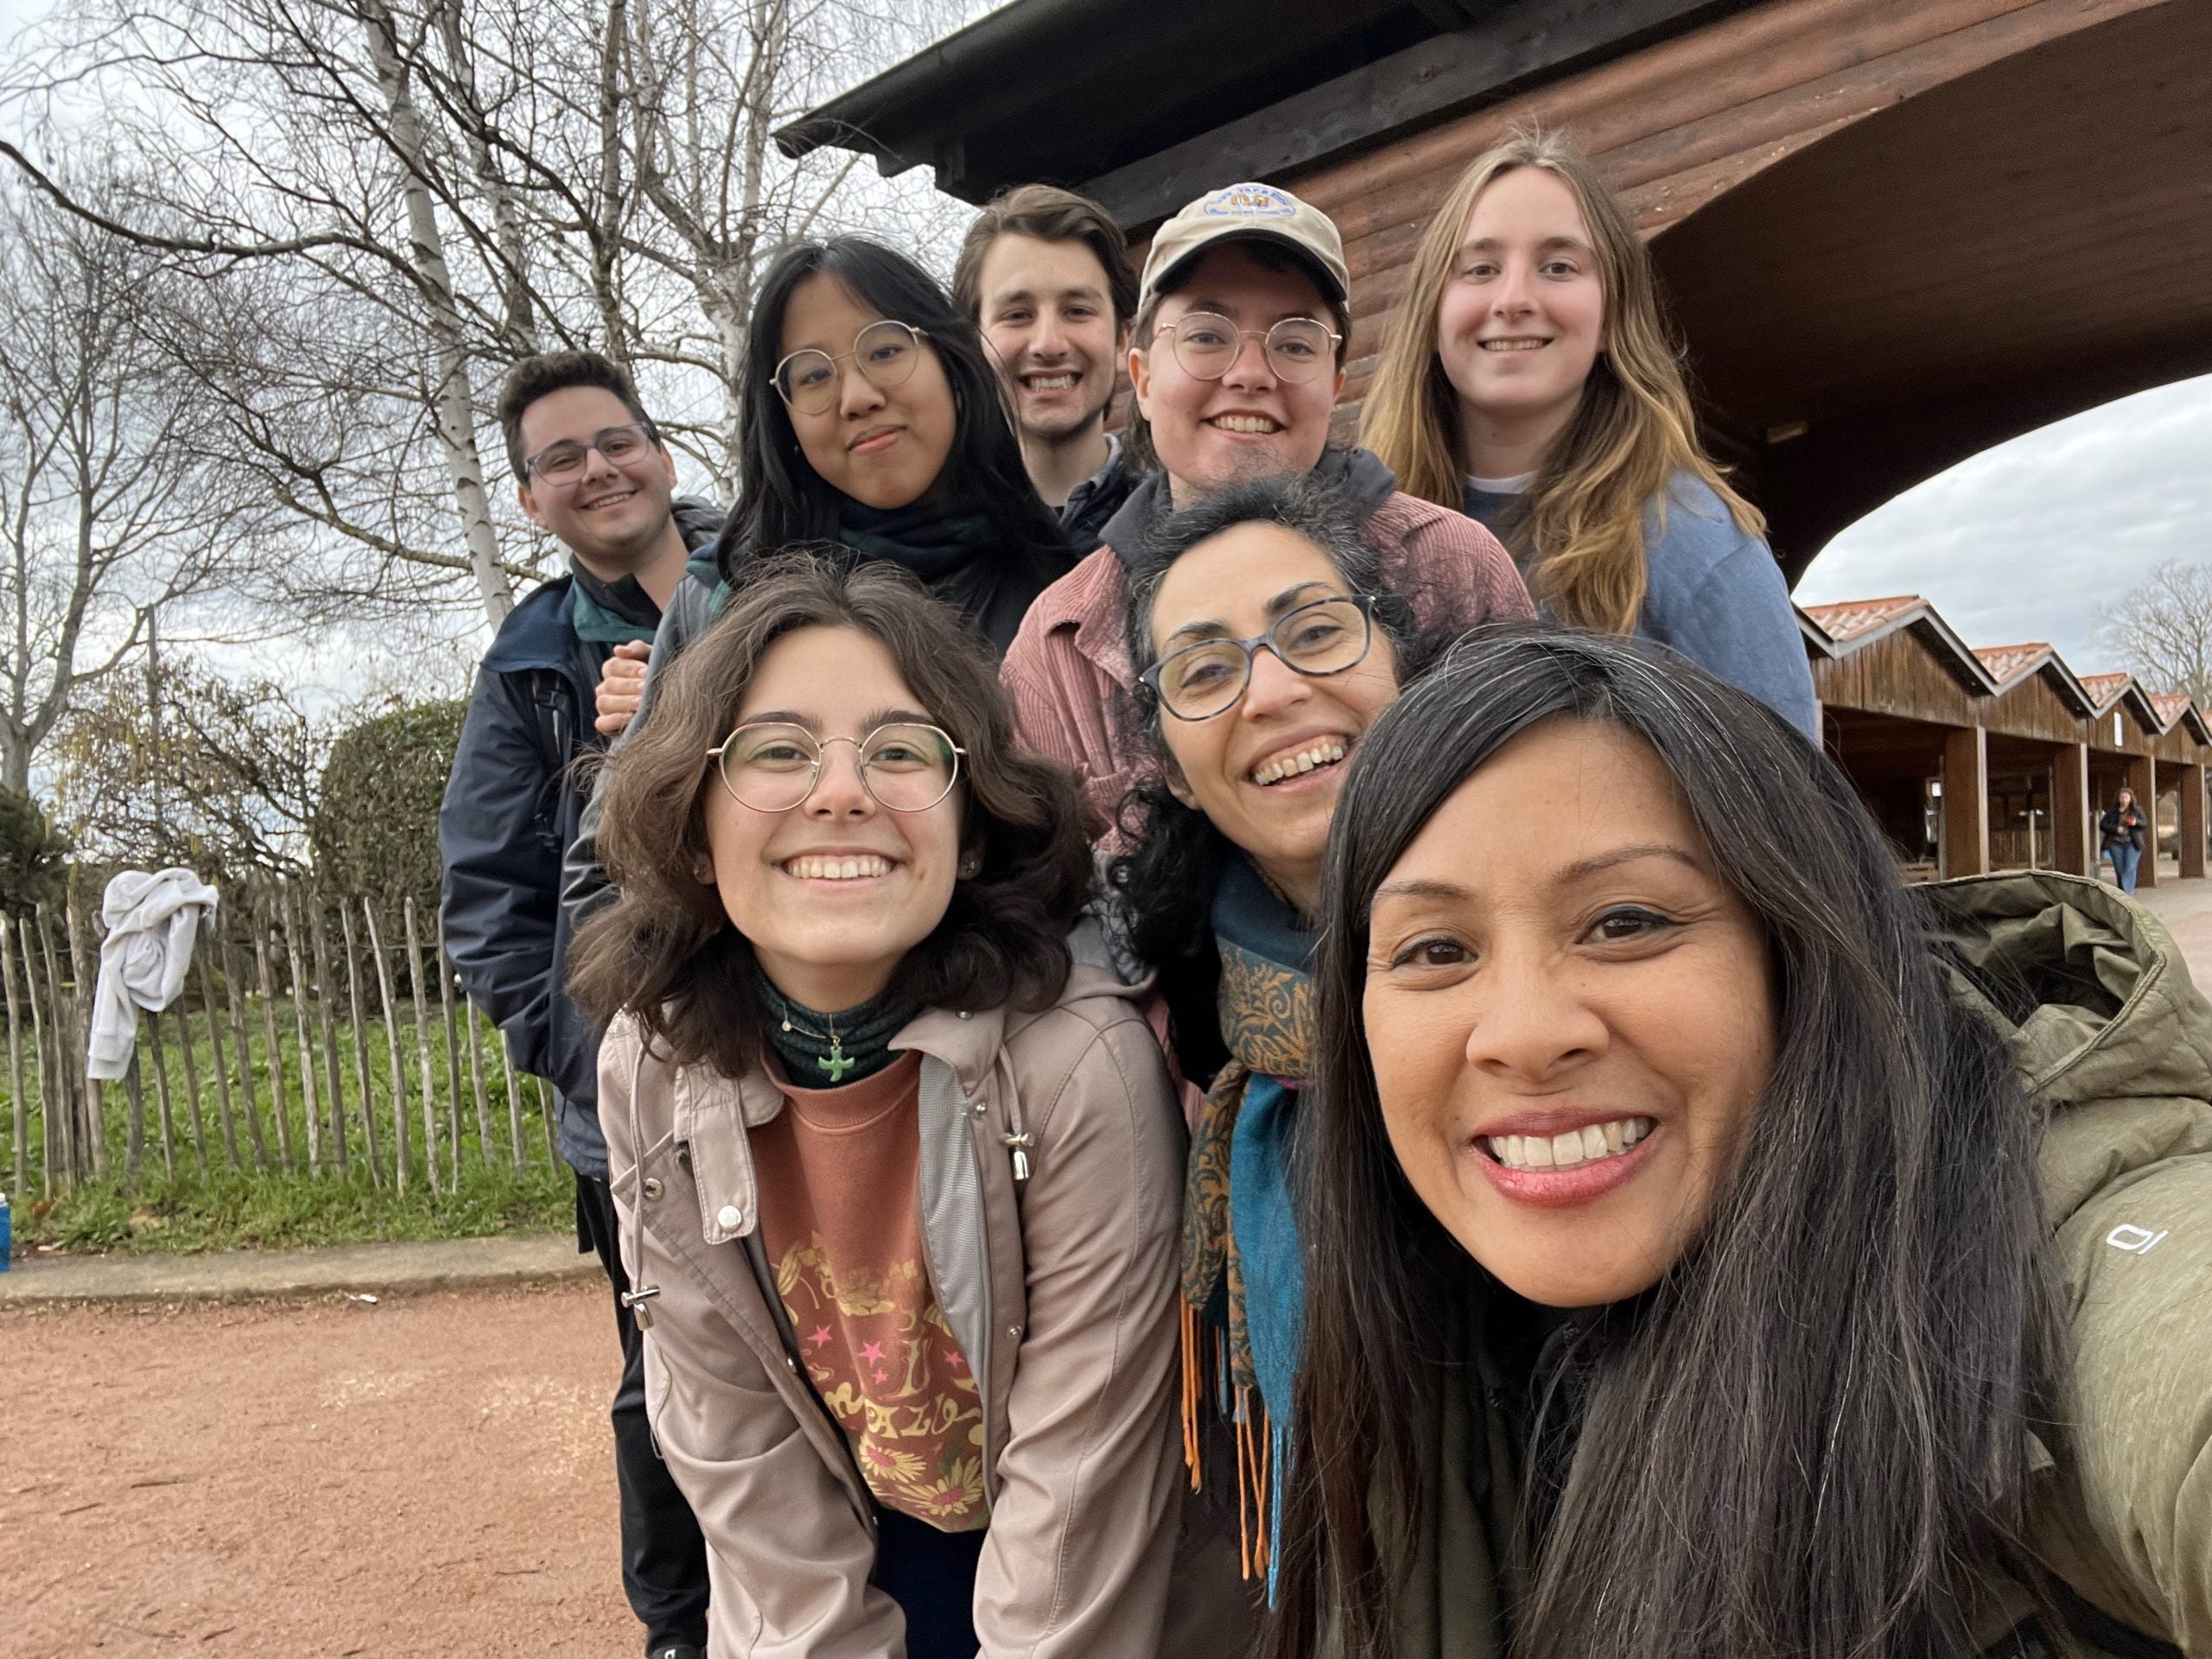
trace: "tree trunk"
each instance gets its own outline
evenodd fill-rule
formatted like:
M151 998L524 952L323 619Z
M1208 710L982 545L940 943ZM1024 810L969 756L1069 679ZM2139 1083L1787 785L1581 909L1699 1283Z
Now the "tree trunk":
M429 329L436 351L439 375L430 412L451 477L469 560L489 621L496 628L513 607L513 592L500 562L475 434L462 319L455 300L430 189L426 179L425 147L420 115L414 104L390 12L381 0L357 0L374 68L390 113L391 138L405 172L402 189L410 224L410 253L417 283L428 308Z

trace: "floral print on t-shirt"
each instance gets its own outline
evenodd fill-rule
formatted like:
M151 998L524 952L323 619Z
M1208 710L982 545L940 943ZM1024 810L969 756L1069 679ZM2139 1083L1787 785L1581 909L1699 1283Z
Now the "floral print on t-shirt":
M880 1503L950 1533L987 1525L982 1466L982 1422L978 1388L942 1313L919 1260L901 1260L883 1271L836 1270L817 1231L792 1247L778 1264L777 1283L814 1385L849 1439L866 1482Z

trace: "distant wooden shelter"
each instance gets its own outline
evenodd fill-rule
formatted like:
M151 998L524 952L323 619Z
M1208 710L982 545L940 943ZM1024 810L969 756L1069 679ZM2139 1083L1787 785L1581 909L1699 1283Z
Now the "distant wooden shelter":
M2172 829L2182 877L2207 874L2206 765L2212 757L2212 724L2188 697L2149 694L2127 673L2078 676L2047 643L1970 648L1924 598L1904 595L1801 607L1799 616L1822 713L1826 744L1848 772L1909 868L1948 876L2031 865L2089 875L2097 870L2096 818L2123 786ZM2156 885L2156 859L2145 856L2139 880ZM2170 817L2155 810L2172 797Z

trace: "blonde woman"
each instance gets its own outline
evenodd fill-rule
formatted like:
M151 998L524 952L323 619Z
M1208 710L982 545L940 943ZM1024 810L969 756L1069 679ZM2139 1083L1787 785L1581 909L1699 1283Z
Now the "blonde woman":
M1764 521L1699 448L1679 354L1661 314L1649 257L1617 199L1587 161L1555 133L1519 133L1478 158L1459 178L1427 231L1365 405L1361 438L1412 495L1465 510L1504 540L1547 614L1616 635L1635 633L1674 649L1777 709L1817 742L1820 730L1810 677L1783 574L1763 538Z

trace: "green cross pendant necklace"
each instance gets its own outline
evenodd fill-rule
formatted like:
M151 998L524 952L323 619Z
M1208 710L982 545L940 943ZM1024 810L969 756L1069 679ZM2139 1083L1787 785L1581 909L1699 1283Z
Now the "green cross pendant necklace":
M785 1033L796 1030L802 1033L830 1043L830 1052L826 1058L817 1057L815 1062L818 1068L826 1072L830 1082L834 1085L842 1082L844 1077L857 1063L845 1055L832 1018L828 1020L830 1029L827 1033L817 1032L802 1024L796 1025L791 1017L790 1006L786 1001L781 1028Z

